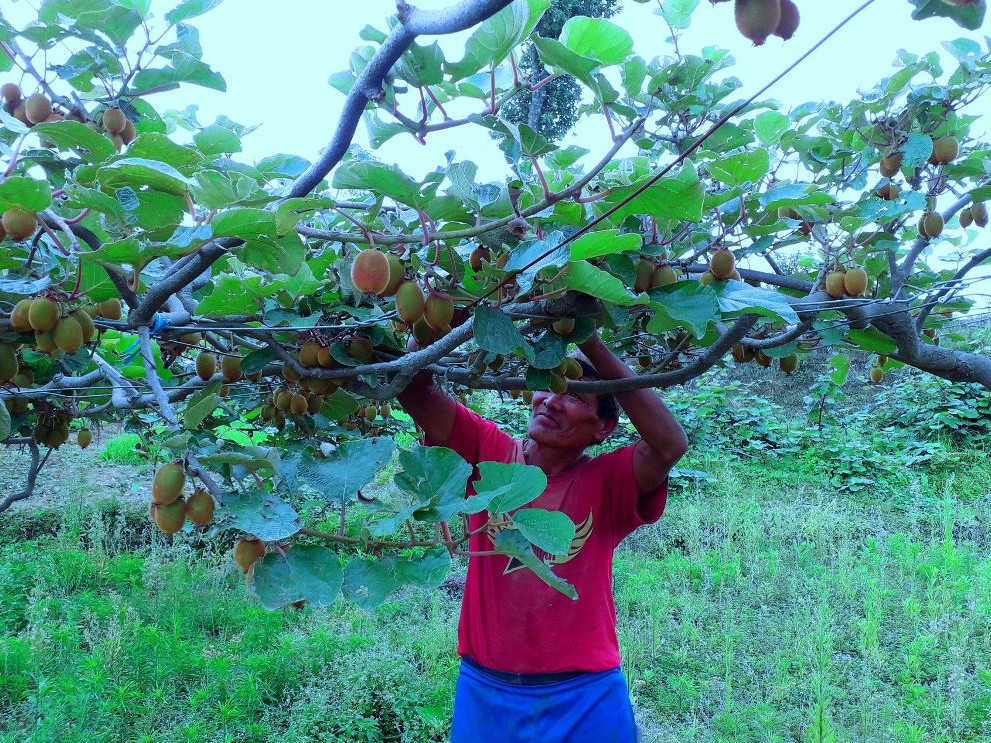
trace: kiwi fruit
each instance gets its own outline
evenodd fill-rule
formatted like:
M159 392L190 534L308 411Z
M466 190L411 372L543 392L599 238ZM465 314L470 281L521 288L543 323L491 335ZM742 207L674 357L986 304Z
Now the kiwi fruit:
M988 222L988 211L986 205L982 202L978 202L971 205L970 210L974 223L982 228L987 226Z
M947 164L953 161L959 153L959 142L955 136L950 135L938 138L933 143L933 150L929 162L935 165Z
M59 309L56 303L45 297L39 297L33 300L29 310L28 319L30 324L33 329L39 332L48 332L54 329L59 320Z
M19 363L15 352L13 348L6 344L0 343L0 383L4 384L12 381L18 373L19 369Z
M25 115L31 124L36 124L45 121L53 112L51 101L44 95L40 93L35 93L28 97L25 102Z
M319 343L307 342L300 347L298 354L298 360L300 365L305 368L312 368L319 365L317 355L320 349Z
M289 382L299 382L302 378L300 373L296 371L292 364L287 361L283 363L282 370L282 375L285 380Z
M53 331L53 338L57 346L63 351L68 354L75 354L83 344L83 333L82 328L79 322L75 317L69 316L59 319Z
M53 353L57 348L52 331L44 331L46 332L37 331L35 334L35 345L38 350L47 353Z
M134 123L126 119L123 131L119 134L124 145L130 144L136 138L136 129Z
M755 354L754 360L760 367L766 368L770 366L773 360L762 351L763 350L758 349Z
M185 502L180 498L169 504L163 505L152 504L150 509L151 517L158 528L166 535L172 535L181 530L185 522Z
M965 208L960 212L959 217L959 223L962 228L968 228L974 221L971 209L969 208Z
M735 270L735 258L732 252L726 249L722 248L715 251L711 257L709 270L716 280L725 280L730 278Z
M845 296L845 277L844 272L837 270L828 273L825 278L825 289L828 295L836 300Z
M883 369L879 366L873 366L870 371L870 378L873 383L879 383L883 380L884 374Z
M0 96L2 96L8 104L15 104L21 100L22 96L21 88L15 83L8 82L0 86Z
M119 299L115 298L109 298L101 302L99 306L102 317L112 320L120 320L122 316L122 307Z
M84 345L90 343L96 333L96 328L89 314L81 309L77 309L70 315L79 323L82 333L82 341Z
M636 293L641 293L647 290L651 284L651 280L655 267L651 262L645 259L640 259L634 264L635 274L635 279L633 289Z
M372 362L374 350L372 343L367 337L356 335L352 337L348 346L348 352L351 357L366 364Z
M779 369L787 375L791 374L798 368L799 360L797 353L793 353L779 359Z
M185 475L182 464L178 462L172 462L164 465L156 472L153 482L152 495L152 503L161 506L172 504L180 497L185 481Z
M568 387L568 380L563 376L552 372L549 384L549 390L553 393L559 395L566 394Z
M881 175L888 178L892 177L898 173L901 167L903 156L903 152L891 152L882 157L879 167Z
M387 258L389 269L388 281L385 288L379 294L379 296L389 297L395 295L398 288L405 279L405 267L401 260L395 255L388 254Z
M308 400L301 394L294 394L290 401L290 410L295 415L304 415L308 410Z
M568 379L576 380L582 378L584 371L580 363L574 358L568 356L565 360L567 366L564 372L564 376Z
M241 567L242 571L247 572L251 568L255 561L263 557L266 551L264 542L254 537L247 537L239 540L234 549L233 556L236 563Z
M714 275L711 271L707 270L701 275L699 280L701 285L711 285L716 279Z
M900 194L900 189L896 184L888 183L876 189L875 193L880 199L891 201L896 200Z
M773 34L785 40L791 39L800 24L800 15L797 7L793 0L780 0L781 13L780 20Z
M736 0L735 7L735 16L738 29L743 36L751 41L757 46L763 45L767 38L776 31L781 21L782 13L781 0Z
M473 271L477 272L481 271L484 263L489 262L491 255L489 249L483 246L479 245L472 250L469 256L469 264Z
M411 332L415 341L420 348L427 347L437 340L439 336L435 330L427 323L425 318L421 318L412 324Z
M651 277L650 286L655 287L666 286L678 282L678 276L675 270L669 266L661 266L656 269Z
M857 297L862 295L866 291L868 284L868 276L865 270L859 267L855 267L848 270L844 275L843 283L846 294L852 297Z
M29 313L33 299L27 298L17 302L12 311L10 317L11 327L18 332L27 332L33 330L29 320Z
M425 301L423 318L429 326L435 330L441 330L450 325L454 312L454 307L453 302L447 295L432 289Z
M377 249L371 248L359 252L352 264L350 274L352 282L359 291L369 294L378 294L385 290L389 283L390 275L390 266L387 256Z
M92 432L87 428L82 428L77 434L77 444L84 449L88 447L92 442Z
M395 301L398 317L406 323L415 323L423 317L425 309L425 300L422 290L414 281L405 281L400 284L395 294Z
M224 355L221 360L221 371L225 380L229 382L235 382L240 380L243 376L241 366L243 359L239 356Z
M215 375L217 368L217 362L216 357L212 352L206 351L200 351L197 356L195 362L196 375L203 381L209 381Z
M205 526L210 524L213 520L215 509L215 503L211 495L205 490L198 487L185 503L185 515L187 519L197 526Z
M26 240L32 236L37 228L37 220L34 214L30 212L17 207L9 207L0 218L0 223L9 238L16 241Z
M552 323L552 329L556 334L564 336L569 334L574 330L575 320L573 317L562 317Z
M120 135L124 132L126 121L126 117L119 108L113 107L105 110L103 114L102 121L103 126L111 135Z
M275 397L275 407L279 410L285 412L290 411L293 395L287 390L280 390Z
M313 394L307 401L307 408L306 412L312 415L319 413L322 409L323 405L323 398L318 394Z
M928 238L936 238L940 236L944 227L944 222L943 218L939 213L931 212L924 216L922 222L922 228L921 232Z

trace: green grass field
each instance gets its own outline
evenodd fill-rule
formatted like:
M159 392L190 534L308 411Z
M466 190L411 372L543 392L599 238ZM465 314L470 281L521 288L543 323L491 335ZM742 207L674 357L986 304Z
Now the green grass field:
M852 741L991 741L991 461L987 448L939 437L927 440L929 458L900 468L863 429L837 428L847 447L863 449L865 461L889 459L866 488L854 476L838 487L832 469L837 443L778 454L714 456L711 447L696 446L682 470L706 470L710 479L680 476L663 520L628 539L615 560L615 591L624 663L645 741ZM455 637L459 598L443 591L400 593L370 614L345 604L326 610L262 611L246 593L242 576L228 556L229 542L201 543L181 534L171 543L147 527L142 508L131 502L77 499L65 507L23 508L0 517L0 740L13 742L196 741L443 741L446 735L457 668Z

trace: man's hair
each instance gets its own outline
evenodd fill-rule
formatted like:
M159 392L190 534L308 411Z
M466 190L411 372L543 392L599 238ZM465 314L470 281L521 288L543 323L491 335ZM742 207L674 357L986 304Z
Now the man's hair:
M596 395L597 401L597 414L600 419L619 421L619 407L617 401L613 395L609 393L605 393ZM601 379L593 365L583 358L574 356L581 366L583 370L583 377L592 380L597 380Z

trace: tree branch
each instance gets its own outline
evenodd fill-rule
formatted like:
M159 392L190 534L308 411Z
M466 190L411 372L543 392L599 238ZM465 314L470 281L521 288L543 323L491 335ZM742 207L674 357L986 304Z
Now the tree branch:
M26 499L33 493L36 483L37 477L43 464L40 458L40 451L37 443L30 439L16 439L14 442L24 444L28 446L31 457L31 462L26 479L25 486L20 492L11 494L0 499L0 513L8 509L15 502ZM0 442L6 445L11 445L14 443L9 440L5 442Z

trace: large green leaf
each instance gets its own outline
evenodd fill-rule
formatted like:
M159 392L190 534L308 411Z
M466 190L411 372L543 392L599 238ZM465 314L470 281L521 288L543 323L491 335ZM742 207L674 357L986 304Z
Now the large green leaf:
M543 14L551 4L551 0L514 0L510 5L482 22L467 40L463 59L456 63L446 63L445 68L455 81L470 76L482 69L502 62L514 47L521 43L531 33Z
M114 145L109 138L95 131L90 127L78 121L65 120L55 122L39 123L32 127L32 131L47 140L53 142L61 148L72 148L81 157L88 162L98 163L106 160L113 156L116 152Z
M570 255L569 246L559 246L564 237L561 232L555 231L538 240L521 244L511 252L505 267L506 271L518 271L516 279L518 285L522 291L528 291L533 285L534 279L539 272L547 268L559 268L569 261Z
M492 307L486 304L480 304L475 312L474 335L476 341L481 348L496 354L510 355L518 352L532 362L534 355L532 349L521 332L516 327L509 316L500 309Z
M267 542L284 539L298 532L302 525L299 515L290 505L273 494L258 490L254 490L241 495L226 495L223 505L217 512L216 523L220 529L237 529Z
M751 151L738 153L709 162L706 166L712 176L730 186L740 185L758 180L767 173L770 165L770 158L768 150L762 148Z
M773 318L789 324L798 324L798 315L788 302L786 297L778 292L754 287L741 281L729 280L712 283L711 288L716 296L722 315L727 318L750 314L755 314Z
M539 467L514 463L480 462L478 468L481 478L473 484L476 494L466 500L466 511L471 514L487 510L492 514L507 513L535 500L546 489L547 483L546 475Z
M686 221L699 222L701 218L705 192L694 168L690 166L683 167L676 177L663 177L629 202L625 204L608 218L612 223L618 224L629 215L647 215L659 218L668 218ZM627 198L638 188L647 182L649 178L643 178L630 186L611 189L609 197L594 203L596 212L600 214L610 207L619 203Z
M52 204L51 188L47 181L21 176L11 176L0 182L0 211L4 211L10 207L15 206L31 212L38 212L48 208Z
M343 573L338 556L326 547L311 545L300 545L283 554L272 550L260 561L254 565L251 577L251 591L266 609L273 610L301 601L314 608L324 608L331 605L339 596L343 580Z
M575 524L567 515L559 511L552 511L536 508L518 510L512 516L512 520L522 535L536 547L549 554L562 555L567 553L575 536Z
M983 23L986 10L986 0L975 0L969 3L958 1L954 3L947 0L908 0L915 8L912 14L912 19L923 19L933 17L947 17L966 29L973 30L979 29Z
M316 459L307 453L301 456L293 477L286 483L291 487L306 486L318 492L326 499L332 501L351 500L391 458L395 448L395 441L387 436L342 442L327 458Z
M128 158L117 160L101 167L98 173L98 178L102 186L111 188L121 186L131 186L139 189L145 187L175 195L182 195L191 186L191 181L174 168L168 164L144 158Z
M565 285L570 288L600 299L620 305L630 305L636 303L634 298L620 279L596 267L585 261L579 261L569 264L565 280Z
M647 325L647 331L656 334L679 327L684 327L691 331L697 339L703 337L710 322L717 321L719 314L719 304L715 294L710 288L695 281L682 281L671 285L650 290L651 307L656 312Z
M864 329L850 329L848 336L850 341L865 350L885 355L894 353L898 348L897 344L894 339L876 328L871 327Z
M464 509L465 487L472 470L471 466L453 450L443 447L427 447L418 445L399 453L399 462L402 469L394 477L395 484L402 490L418 499L421 505L416 512L416 517L421 520L434 521L447 520Z
M235 237L246 239L262 236L274 238L276 234L276 221L274 213L263 209L241 208L235 208L221 212L214 217L211 223L214 235L218 237Z
M355 558L345 567L343 589L344 596L363 609L372 609L379 605L396 589L408 584L427 589L435 588L442 582L450 568L450 555L445 547L430 549L418 559L404 559L391 555L378 560Z
M756 116L754 120L754 129L762 144L776 146L780 144L781 137L788 129L790 125L790 120L788 116L777 111L764 111Z
M506 529L498 533L493 541L495 549L499 553L515 559L535 573L539 578L556 590L574 600L578 599L577 591L569 582L553 573L549 565L536 556L531 545L527 540L518 530Z
M632 52L633 42L632 38L626 30L604 19L581 16L574 16L565 23L559 38L566 48L581 56L593 59L603 66L615 65L624 62Z
M334 188L369 190L380 196L393 199L401 203L420 208L425 206L427 200L421 195L419 185L396 165L386 165L377 161L365 160L352 160L341 164L335 171L332 184Z
M641 236L636 233L619 234L619 230L604 230L587 233L571 243L570 248L572 261L588 259L621 252L625 252L639 249L643 241Z
M262 300L273 293L272 287L263 285L261 276L237 276L230 274L222 274L217 280L212 293L202 300L197 307L197 314L201 316L243 314L251 314L261 309Z

